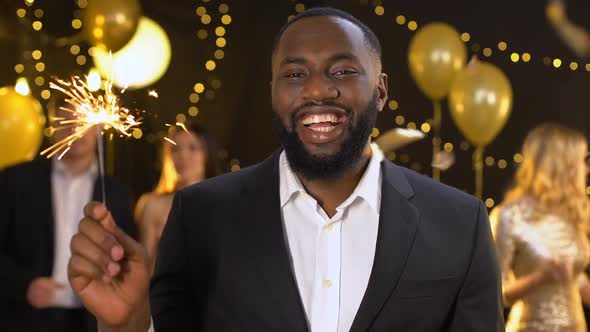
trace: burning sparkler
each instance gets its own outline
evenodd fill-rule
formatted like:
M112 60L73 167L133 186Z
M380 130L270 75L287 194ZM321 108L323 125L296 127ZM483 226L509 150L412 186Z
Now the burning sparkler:
M59 108L73 115L71 119L62 117L56 117L51 120L58 124L50 130L55 131L74 128L75 132L42 151L40 154L50 158L59 153L58 159L62 158L69 150L72 144L95 127L99 134L106 130L112 129L122 136L128 137L132 135L132 129L140 124L140 120L135 118L127 108L121 106L119 97L114 93L111 80L106 81L104 85L104 92L94 91L89 86L87 82L78 76L74 76L68 81L58 79L50 84L50 88L59 91L67 97L65 101L68 105ZM102 135L97 135L100 176L102 181L103 197L103 202L105 201L104 184L104 168Z

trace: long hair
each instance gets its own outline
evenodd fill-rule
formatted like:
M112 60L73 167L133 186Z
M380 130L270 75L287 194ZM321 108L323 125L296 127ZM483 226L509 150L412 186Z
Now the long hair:
M205 128L193 123L185 125L188 132L197 136L201 140L204 145L205 153L205 170L204 179L216 176L221 173L217 157L216 144ZM175 192L178 188L178 175L175 169L171 154L171 147L169 143L164 142L162 148L162 166L159 180L154 190L155 193L160 194L165 194ZM171 132L172 137L177 131L173 126Z
M566 220L585 232L588 228L590 213L590 205L586 190L585 175L586 171L585 160L587 148L587 140L581 132L552 123L547 123L534 128L527 136L523 145L523 161L517 171L512 188L506 194L505 203L513 202L526 196L536 200L538 213L547 213L555 211Z

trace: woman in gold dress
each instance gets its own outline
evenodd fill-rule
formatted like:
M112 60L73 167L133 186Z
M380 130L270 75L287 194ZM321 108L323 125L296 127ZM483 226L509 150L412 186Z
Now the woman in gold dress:
M586 192L586 182L587 168L586 164L587 142L584 136L577 131L554 124L544 124L532 130L528 135L523 146L523 161L517 171L513 187L507 194L503 203L490 214L502 274L504 302L506 306L512 306L505 331L566 331L571 332L586 331L582 302L590 303L590 284L584 271L590 261L590 247L586 231L590 216L590 204Z
M162 168L159 181L154 191L142 195L138 201L135 210L135 219L139 229L141 243L146 247L153 268L159 241L171 208L173 196L177 190L205 179L220 174L216 157L215 144L205 129L195 124L190 124L186 126L186 131L174 127L170 137L176 144L165 141L162 152Z

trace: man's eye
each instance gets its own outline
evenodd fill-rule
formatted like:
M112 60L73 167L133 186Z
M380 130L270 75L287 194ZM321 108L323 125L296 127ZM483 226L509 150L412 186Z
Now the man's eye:
M285 75L285 77L292 78L299 78L304 77L304 74L300 72L292 72L294 73L289 73Z

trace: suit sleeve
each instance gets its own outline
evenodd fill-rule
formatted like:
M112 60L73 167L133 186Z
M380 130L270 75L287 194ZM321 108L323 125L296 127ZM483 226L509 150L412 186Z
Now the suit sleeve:
M500 273L494 244L486 209L480 200L478 208L477 221L473 242L470 266L458 296L452 318L450 331L456 332L463 331L491 332L504 331L504 323L501 290Z
M201 309L197 304L195 299L198 295L195 290L199 282L192 277L192 268L189 264L188 237L195 234L188 234L185 224L188 220L184 213L182 198L182 192L178 192L174 198L172 207L160 242L154 275L152 279L150 294L150 301L154 327L156 332L199 331L200 327L197 316ZM190 252L191 260L198 261L200 253ZM193 243L199 239L190 238Z
M16 221L15 210L16 199L14 190L16 184L10 179L14 177L6 171L0 171L0 282L0 302L26 304L28 287L34 278L34 274L26 269L19 265L10 251L10 229Z

